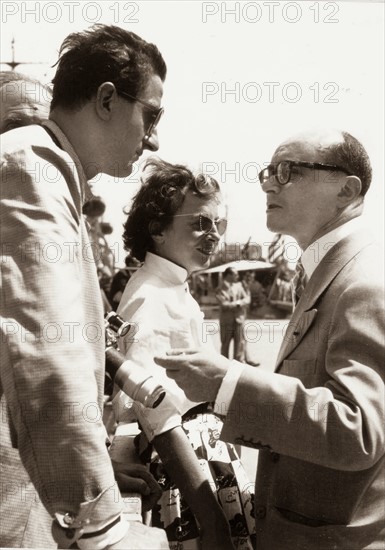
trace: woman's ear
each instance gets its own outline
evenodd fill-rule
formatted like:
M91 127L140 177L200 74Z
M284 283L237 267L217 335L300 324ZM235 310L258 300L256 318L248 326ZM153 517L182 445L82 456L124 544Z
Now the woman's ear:
M149 232L151 236L155 243L160 244L165 241L164 240L164 236L163 234L161 225L159 221L155 220L154 220L149 223Z

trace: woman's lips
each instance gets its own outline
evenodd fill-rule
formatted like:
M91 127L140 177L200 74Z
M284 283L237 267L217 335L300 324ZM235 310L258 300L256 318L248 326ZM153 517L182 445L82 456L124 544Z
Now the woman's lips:
M207 256L211 256L215 251L216 246L212 243L208 243L202 247L198 248L198 251L202 253Z

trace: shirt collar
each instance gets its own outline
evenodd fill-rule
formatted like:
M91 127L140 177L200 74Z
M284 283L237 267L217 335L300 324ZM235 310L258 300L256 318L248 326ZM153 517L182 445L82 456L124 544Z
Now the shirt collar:
M310 278L317 267L329 250L342 239L350 235L357 230L362 227L363 223L360 216L347 222L327 233L309 245L302 254L301 260L308 280Z
M187 270L168 260L151 252L146 253L145 261L143 267L156 274L160 278L164 281L173 285L177 284L184 285L188 277Z
M76 153L73 147L66 136L57 124L52 120L45 120L42 124L42 126L48 129L53 135L56 140L59 147L69 154L73 161L75 165L78 174L82 192L82 197L83 203L93 198L93 194L89 185L84 171L79 158Z

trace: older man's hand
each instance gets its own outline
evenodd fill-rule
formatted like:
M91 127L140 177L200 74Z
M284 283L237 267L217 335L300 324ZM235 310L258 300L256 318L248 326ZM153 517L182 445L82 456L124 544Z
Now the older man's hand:
M230 364L229 360L223 356L213 352L205 350L183 349L175 349L167 352L167 355L154 357L155 362L167 370L167 375L176 381L179 386L183 389L187 397L192 401L200 402L207 401L215 401L220 386Z

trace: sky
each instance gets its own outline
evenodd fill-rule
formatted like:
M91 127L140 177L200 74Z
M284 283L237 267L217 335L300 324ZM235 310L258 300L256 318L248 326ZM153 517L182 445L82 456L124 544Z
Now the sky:
M1 62L11 59L11 40L15 39L16 60L32 63L18 66L18 70L47 82L52 78L58 50L63 39L71 32L81 30L95 23L115 24L132 31L158 46L169 66L164 91L165 113L158 130L160 142L159 156L171 162L186 164L195 171L205 170L221 183L228 208L229 222L226 241L244 242L251 236L251 241L261 244L272 241L273 236L265 227L265 198L257 179L258 170L267 165L277 145L291 135L308 128L331 127L347 130L360 140L368 151L373 167L373 183L366 200L365 218L370 230L384 240L384 3L364 2L265 1L261 2L113 1L93 2L83 1L11 2L3 0L1 6ZM104 220L112 224L115 230L109 239L120 265L125 257L121 247L121 227L125 217L123 212L140 184L140 167L138 163L129 179L117 180L103 175L93 182L94 193L102 195L107 205Z

